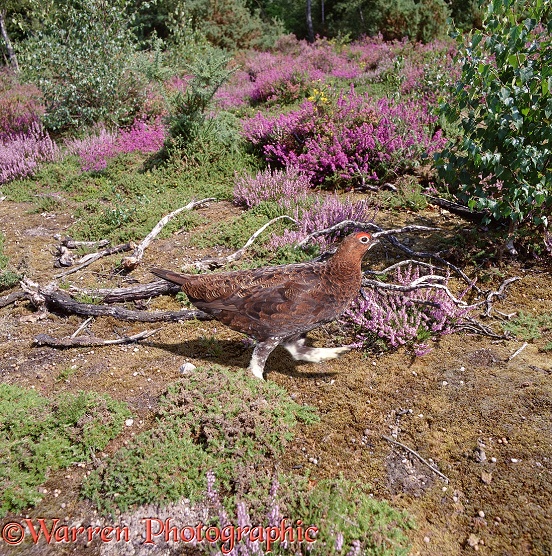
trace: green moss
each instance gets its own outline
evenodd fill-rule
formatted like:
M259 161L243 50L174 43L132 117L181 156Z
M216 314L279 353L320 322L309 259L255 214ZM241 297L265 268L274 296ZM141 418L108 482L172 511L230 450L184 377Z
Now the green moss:
M67 466L76 461L88 461L92 452L103 449L109 441L121 432L125 418L130 414L125 404L97 394L81 392L77 395L67 394L59 397L53 402L34 391L7 384L0 384L0 452L2 463L0 467L1 496L0 516L10 511L18 511L39 502L42 497L36 488L47 479L50 472Z

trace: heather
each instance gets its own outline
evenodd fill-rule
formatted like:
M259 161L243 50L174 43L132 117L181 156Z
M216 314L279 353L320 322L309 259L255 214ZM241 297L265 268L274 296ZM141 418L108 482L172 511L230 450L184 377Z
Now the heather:
M422 97L430 97L434 100L437 93L444 91L444 85L452 83L457 72L453 60L456 45L448 40L437 40L424 45L406 40L385 41L380 35L347 44L339 45L320 37L313 43L298 40L293 37L282 37L270 51L238 54L233 63L236 67L236 72L217 94L218 106L229 109L247 106L277 106L290 105L308 98L315 87L335 85L346 86L352 83L361 88L375 84L399 84L400 92L408 94L415 90L420 91Z
M257 206L263 202L268 201L275 201L281 203L287 201L296 200L305 196L311 185L307 177L293 168L286 168L283 170L273 170L269 168L259 172L253 177L247 174L240 176L236 176L233 194L234 202L239 205L249 208Z
M8 141L12 135L28 132L31 124L39 122L44 112L44 107L41 101L41 94L38 88L30 84L20 83L13 72L5 69L0 71L0 141Z
M393 509L384 501L378 501L371 498L366 486L343 478L318 481L311 489L307 488L306 479L282 474L274 477L269 489L259 493L263 508L260 521L265 526L279 530L282 523L294 529L293 536L289 532L285 539L279 538L273 542L248 538L236 539L210 547L205 543L198 545L204 552L218 556L262 556L269 553L277 555L308 554L315 556L361 555L372 556L383 554L390 556L407 555L409 544L405 531L413 526L406 514ZM217 486L215 474L210 470L207 474L206 500L215 516L217 523L221 529L232 525L245 531L259 523L258 517L251 513L248 503L243 500L236 502L235 509L227 510ZM309 531L309 538L315 538L315 542L306 542L303 533L301 541L297 534L298 523L304 532L310 525L317 529Z
M398 286L410 286L414 284L437 284L437 287L422 287L404 292L381 289L370 287L363 288L362 293L345 315L347 323L354 326L359 347L372 343L377 340L395 348L403 346L411 346L418 357L431 351L427 340L454 332L457 328L470 313L470 307L460 306L446 291L450 279L446 276L444 281L439 277L434 281L416 266L409 266L404 269L398 268L393 278Z
M445 142L440 131L436 129L436 118L430 112L427 105L420 102L399 102L386 98L375 100L367 94L358 94L352 87L348 94L341 92L330 99L319 95L303 102L299 109L275 116L259 113L243 123L244 135L268 162L284 166L292 166L303 172L317 185L333 186L343 184L350 187L383 180L408 171L443 146Z
M66 146L69 153L77 155L80 159L82 171L98 171L104 169L107 165L108 160L122 153L129 153L138 151L144 153L150 153L158 151L163 145L165 138L165 129L161 121L148 122L141 120L136 120L130 128L118 130L119 132L112 132L102 127L96 134L89 135L83 139L71 139L66 142Z
M282 205L288 208L288 213L298 222L295 230L285 230L282 235L273 234L269 243L270 247L276 249L288 245L295 244L306 238L312 232L330 227L345 220L368 222L372 221L375 212L370 209L369 203L365 201L353 202L349 197L342 200L336 195L329 195L324 197L316 196L294 206L289 203ZM318 237L315 242L322 247L328 247L340 235L337 233Z
M59 149L47 132L39 122L34 121L30 123L27 130L9 135L0 141L0 185L15 179L33 175L41 163L53 161L59 157Z

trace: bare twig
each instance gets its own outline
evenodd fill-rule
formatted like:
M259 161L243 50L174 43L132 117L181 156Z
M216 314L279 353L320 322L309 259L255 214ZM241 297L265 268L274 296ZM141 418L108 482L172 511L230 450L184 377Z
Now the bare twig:
M134 243L130 242L129 243L123 244L106 249L100 252L90 254L86 255L79 260L79 265L54 276L57 279L65 277L82 269L103 257L122 252L129 251L134 248Z
M490 292L486 295L486 299L483 303L486 305L486 309L482 316L488 317L491 313L492 307L492 301L494 297L503 298L505 288L512 283L522 279L518 276L514 276L505 280L500 286L498 290Z
M235 252L225 257L222 257L207 259L193 263L187 266L194 267L202 270L206 270L225 265L240 259L246 250L264 230L276 222L285 219L289 220L297 225L299 223L294 219L286 214L273 219L266 223L253 234L243 246Z
M93 317L90 317L84 321L79 327L71 336L71 338L76 338L82 330L86 328L88 325L93 319Z
M126 336L118 339L110 340L106 340L92 336L63 338L59 339L50 336L46 334L40 334L35 337L34 342L40 346L46 345L52 347L64 348L79 347L88 347L112 345L133 343L150 337L159 331L158 328L153 330L147 330L131 336Z
M442 478L447 484L451 481L442 473L421 456L415 451L404 444L398 441L397 441L390 437L383 435L382 434L382 438L393 444L397 445L404 449L413 455L417 458L428 467L436 474Z
M95 241L77 241L70 237L66 237L62 239L60 235L55 236L56 239L61 239L60 243L69 249L88 248L102 248L107 246L111 242L106 239Z
M192 201L185 206L175 210L161 219L152 230L144 239L140 244L136 246L132 255L124 258L121 265L127 270L133 270L141 262L145 250L169 221L182 212L187 210L191 210L208 202L216 200L215 198L208 198L198 201Z
M524 342L522 346L514 353L510 356L508 357L508 361L510 361L512 360L518 355L527 347L528 343L529 342Z
M400 228L389 230L384 230L372 222L365 222L349 220L345 220L328 228L314 231L302 240L297 243L297 247L302 247L308 243L313 239L320 236L353 227L360 230L373 231L373 236L375 237L387 236L391 234L411 232L414 231L434 231L439 229L437 228L423 226L411 225Z

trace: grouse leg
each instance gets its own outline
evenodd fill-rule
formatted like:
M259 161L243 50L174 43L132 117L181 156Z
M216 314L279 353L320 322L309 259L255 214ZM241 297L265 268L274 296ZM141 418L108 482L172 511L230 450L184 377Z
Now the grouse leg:
M305 335L291 337L282 345L285 347L295 360L299 360L316 363L336 358L340 355L349 351L352 347L346 346L335 348L315 348L304 346L305 339Z
M253 375L263 380L263 373L266 361L271 352L278 346L281 341L281 338L271 338L264 342L259 342L254 349L249 366L249 370L253 373Z

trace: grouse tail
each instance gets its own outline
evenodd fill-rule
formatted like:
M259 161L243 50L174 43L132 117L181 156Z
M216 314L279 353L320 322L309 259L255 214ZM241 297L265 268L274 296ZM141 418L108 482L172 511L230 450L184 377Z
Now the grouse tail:
M187 276L185 275L179 274L171 271L158 268L151 268L150 272L155 275L170 282L180 285L182 285L187 282Z

